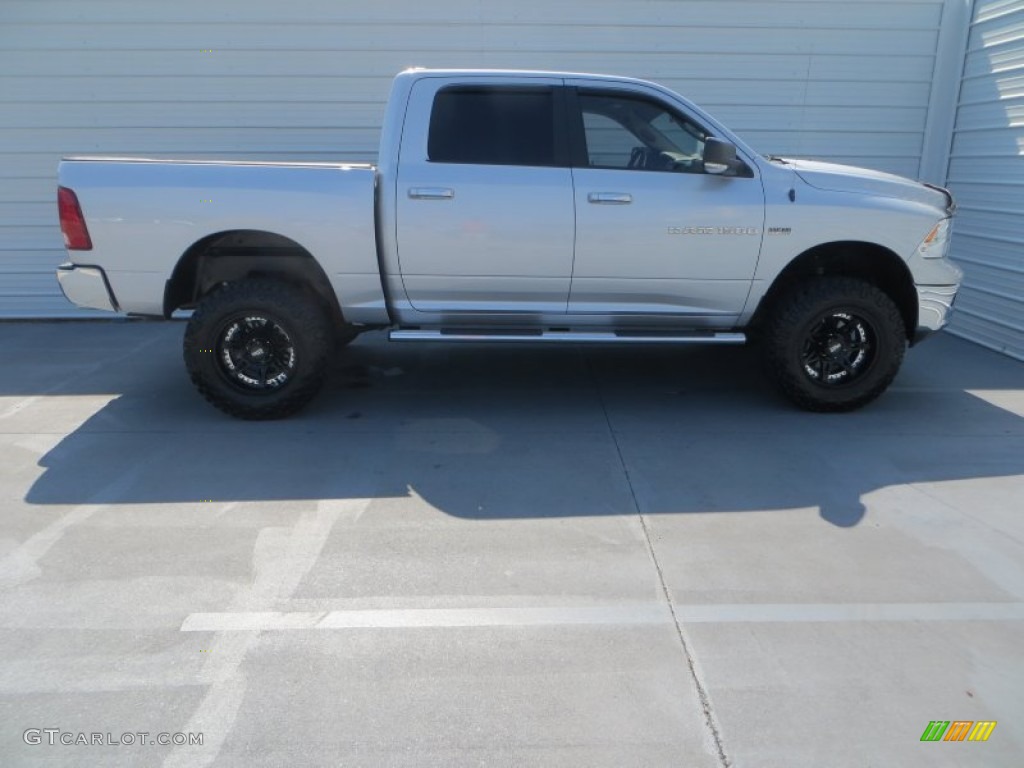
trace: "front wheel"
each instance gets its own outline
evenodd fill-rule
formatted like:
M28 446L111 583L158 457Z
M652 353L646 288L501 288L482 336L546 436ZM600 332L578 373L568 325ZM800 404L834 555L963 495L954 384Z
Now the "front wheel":
M184 358L190 377L201 394L212 404L228 414L245 419L274 419L291 415L306 405L321 388L326 374L328 355L333 343L329 317L313 296L295 285L267 279L248 279L226 285L203 298L189 322L184 337Z
M784 394L801 408L813 411L850 411L869 403L885 391L898 372L906 346L906 330L899 311L891 299L875 286L861 280L842 277L820 277L794 287L777 302L766 326L762 344L767 370Z

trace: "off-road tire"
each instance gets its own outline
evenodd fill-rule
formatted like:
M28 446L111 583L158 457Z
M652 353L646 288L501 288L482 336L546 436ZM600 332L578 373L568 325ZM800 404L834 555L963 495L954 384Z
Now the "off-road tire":
M766 323L760 340L766 371L786 397L803 409L822 412L842 412L857 409L874 400L886 390L899 370L907 344L907 334L901 314L889 296L868 282L848 277L824 276L805 281L792 288L775 303Z
M190 319L184 336L183 355L190 378L201 394L215 407L235 417L252 420L278 419L296 413L314 397L323 385L334 341L329 316L313 293L286 282L263 278L254 278L227 284L204 297ZM238 348L239 340L249 338L245 349Z

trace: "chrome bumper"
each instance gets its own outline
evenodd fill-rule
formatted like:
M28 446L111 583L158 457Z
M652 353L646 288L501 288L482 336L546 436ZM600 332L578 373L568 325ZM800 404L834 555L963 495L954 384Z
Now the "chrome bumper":
M59 266L56 273L59 285L65 297L73 303L81 307L111 311L118 311L118 306L102 268L94 266L66 263Z
M911 342L916 343L932 333L941 329L948 323L953 310L953 304L960 285L932 286L917 285L916 289L918 297L918 325Z

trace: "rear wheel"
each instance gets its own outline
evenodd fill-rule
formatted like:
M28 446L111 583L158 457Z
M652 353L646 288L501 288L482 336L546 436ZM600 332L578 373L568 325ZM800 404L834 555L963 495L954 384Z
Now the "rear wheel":
M248 419L271 419L285 417L298 411L312 399L322 386L333 341L328 315L313 295L292 284L266 279L248 279L227 285L209 294L202 300L188 323L184 340L184 359L192 381L203 396L216 407L233 416Z
M856 409L877 398L891 383L900 367L906 346L906 331L899 311L891 299L875 286L861 280L843 277L821 277L803 283L792 289L778 301L768 321L762 341L767 370L784 394L802 408L814 411L847 411Z

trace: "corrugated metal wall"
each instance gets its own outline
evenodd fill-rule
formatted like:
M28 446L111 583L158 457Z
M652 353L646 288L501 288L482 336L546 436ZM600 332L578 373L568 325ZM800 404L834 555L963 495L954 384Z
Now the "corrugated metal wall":
M140 0L1 0L0 19L0 316L51 316L75 312L59 296L51 269L64 255L55 221L54 174L59 155L75 153L279 159L373 159L390 76L406 66L507 67L600 71L659 80L708 107L761 151L826 158L916 176L919 167L944 0L888 0L884 2L833 0L450 0L361 3L324 0L290 3L277 0L144 2Z
M1024 360L1024 0L977 1L971 26L947 182L958 199L959 213L954 229L953 254L965 269L965 283L958 300L951 331Z

